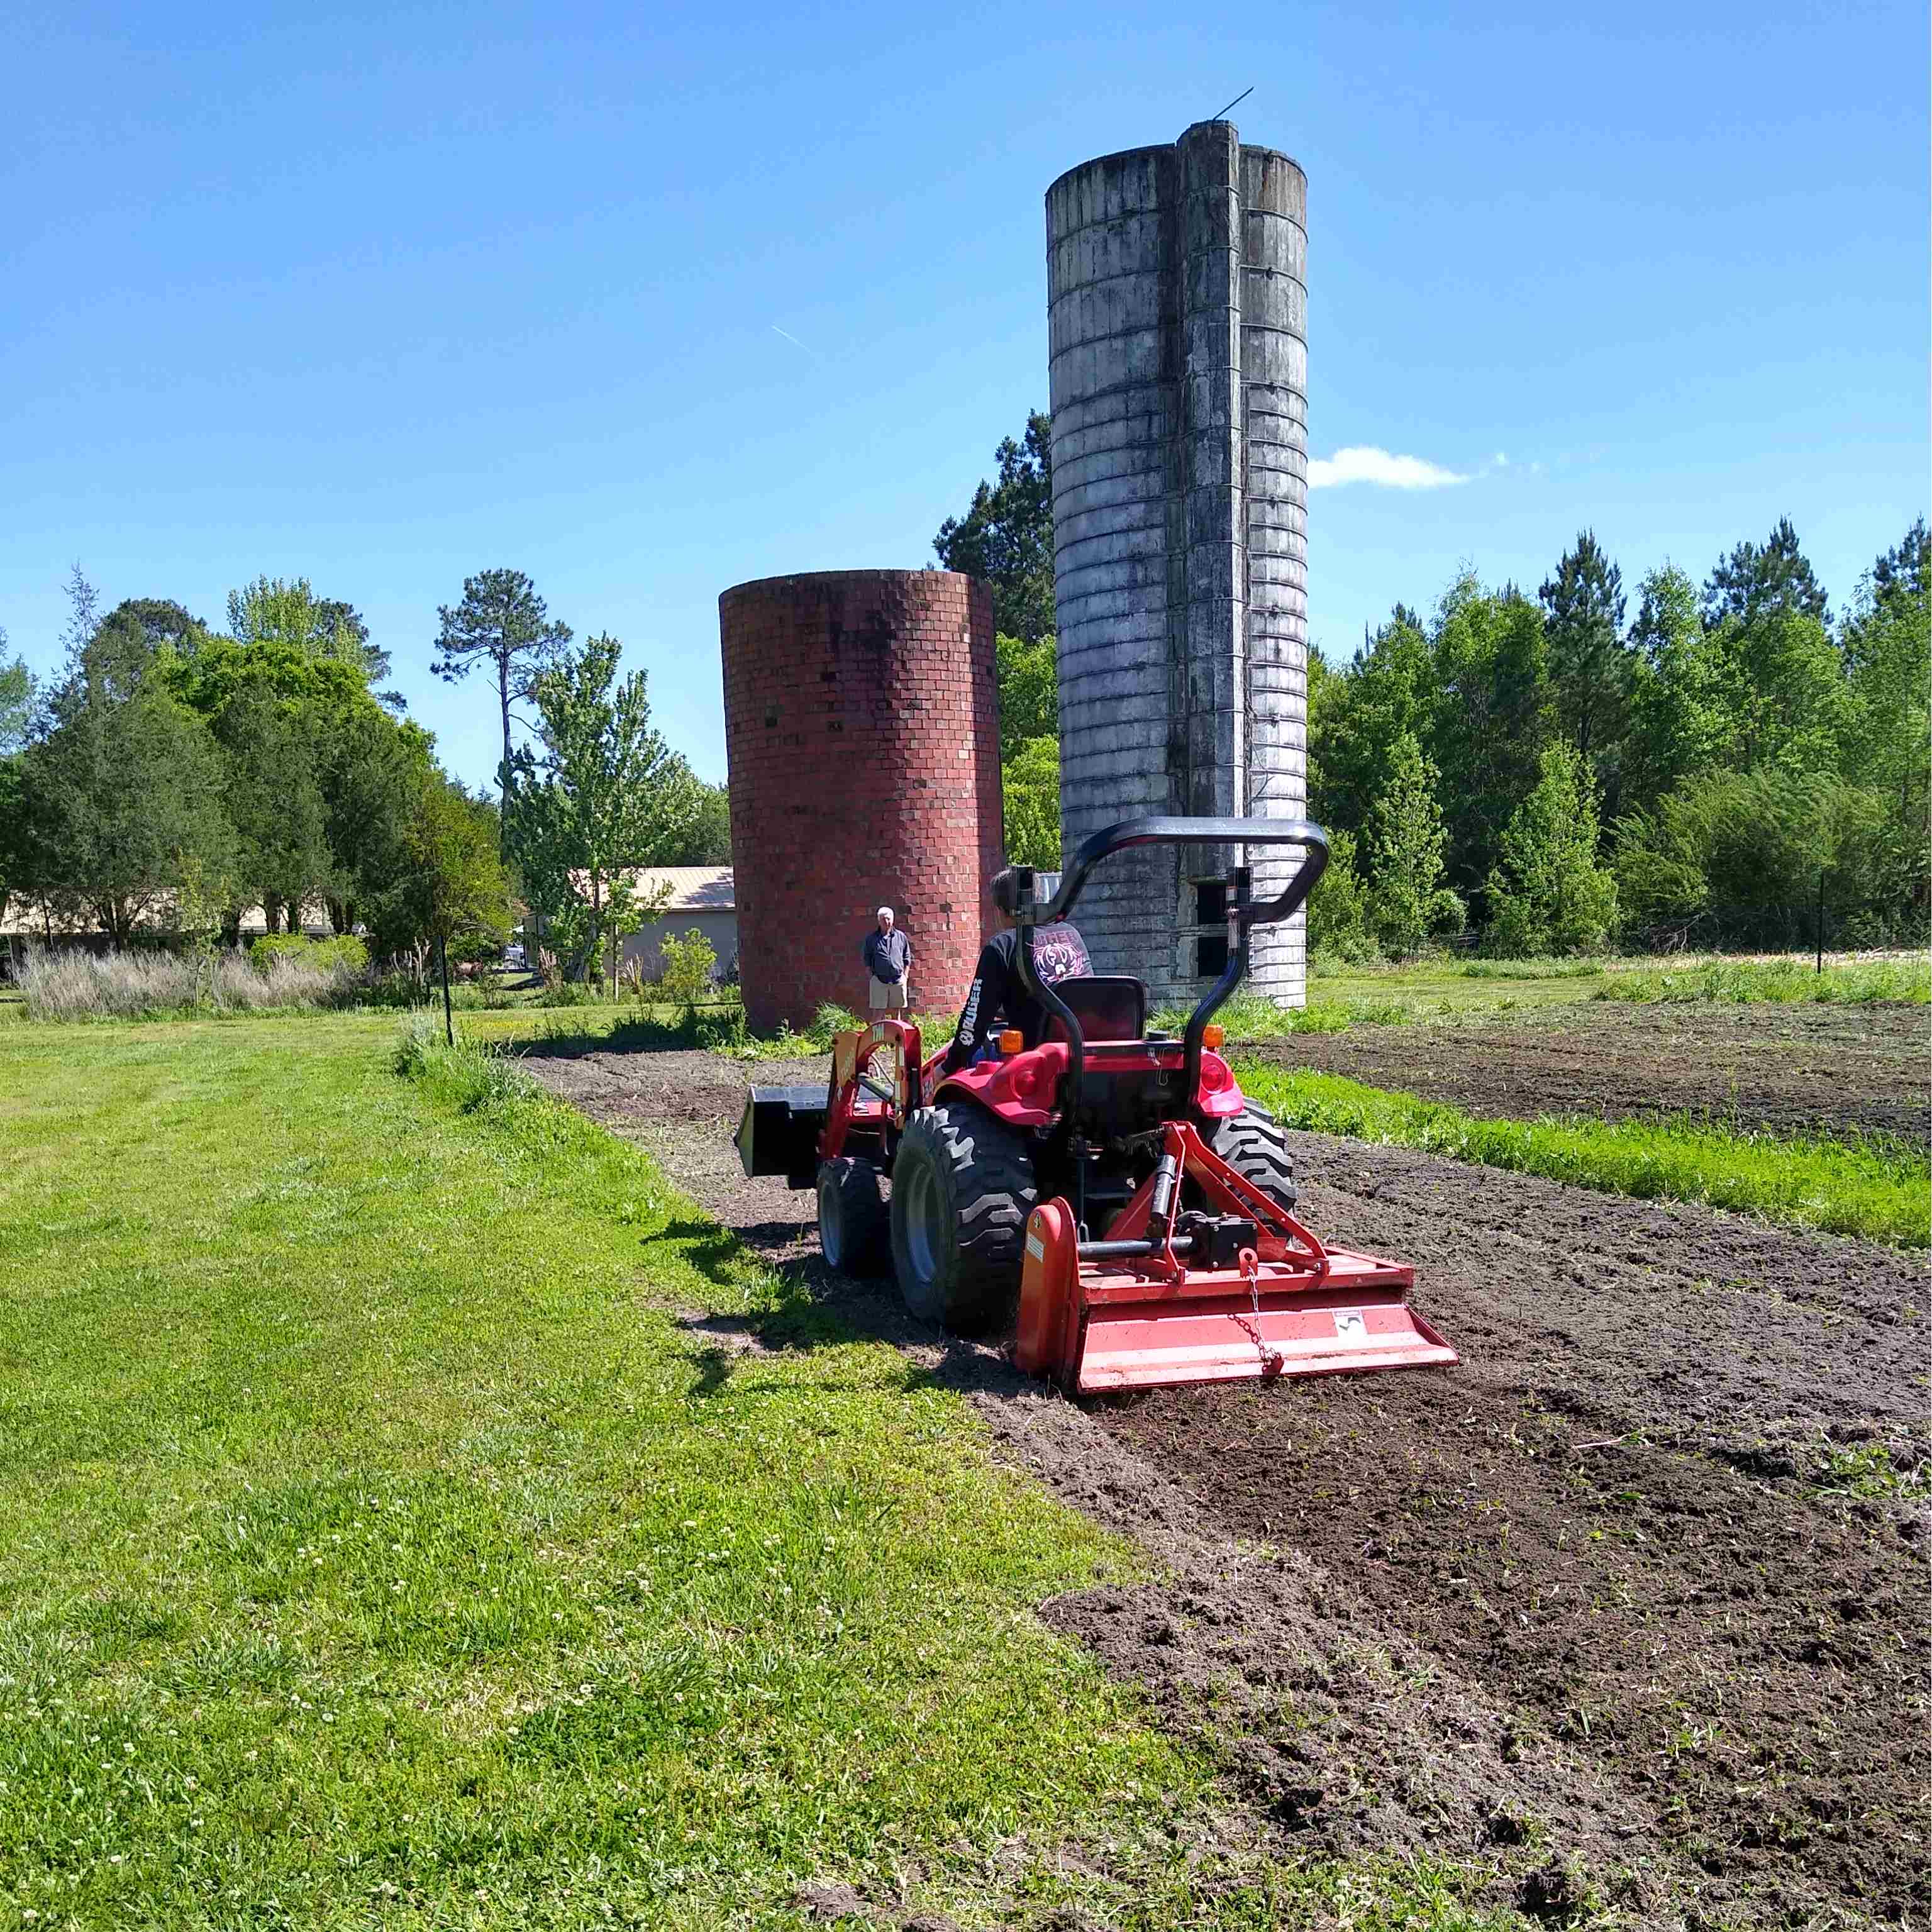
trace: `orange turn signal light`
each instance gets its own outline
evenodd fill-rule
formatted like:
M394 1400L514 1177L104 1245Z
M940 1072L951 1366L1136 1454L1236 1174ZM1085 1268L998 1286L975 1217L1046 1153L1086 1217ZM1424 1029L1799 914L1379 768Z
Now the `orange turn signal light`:
M1224 1027L1217 1023L1210 1023L1203 1029L1202 1039L1203 1045L1208 1050L1217 1051L1224 1045L1226 1036Z
M998 1038L998 1047L1003 1054L1015 1054L1022 1051L1024 1042L1022 1032L1017 1029L1009 1028L1001 1031Z

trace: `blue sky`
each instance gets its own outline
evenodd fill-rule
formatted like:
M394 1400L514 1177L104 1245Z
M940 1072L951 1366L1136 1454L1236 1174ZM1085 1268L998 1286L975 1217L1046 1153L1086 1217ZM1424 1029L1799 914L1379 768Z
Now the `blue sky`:
M1238 8L1202 20L1175 6L683 7L18 5L7 14L8 134L0 159L0 624L38 670L55 663L66 573L77 560L104 597L169 596L219 622L228 589L258 574L302 576L362 610L453 770L480 782L496 760L487 693L428 676L436 608L482 568L520 567L580 634L609 629L650 672L658 722L707 777L724 776L716 598L732 583L790 570L915 565L1046 388L1042 195L1054 175L1099 152L1171 139L1243 90L1242 137L1293 153L1310 178L1310 453L1374 448L1466 478L1425 490L1336 482L1311 506L1311 629L1339 657L1395 599L1431 605L1462 562L1533 589L1585 524L1636 580L1667 558L1702 579L1720 551L1789 514L1837 605L1928 500L1928 26L1922 4Z

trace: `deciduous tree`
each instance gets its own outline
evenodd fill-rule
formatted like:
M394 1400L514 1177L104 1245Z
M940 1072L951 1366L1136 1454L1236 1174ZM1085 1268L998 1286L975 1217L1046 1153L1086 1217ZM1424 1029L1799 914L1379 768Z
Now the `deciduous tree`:
M376 933L380 949L393 956L408 949L454 945L467 938L483 938L500 943L508 937L510 920L508 880L500 857L496 816L484 801L472 798L460 784L432 768L418 772L406 837L406 867L398 890L382 902Z
M549 880L562 899L553 916L563 920L582 908L569 935L571 977L580 977L604 935L614 875L620 869L656 864L689 836L700 810L700 788L686 763L650 728L646 673L616 678L621 646L616 638L601 634L532 681L541 754L518 753L509 769L511 801L505 818L506 838L529 886L533 878Z
M1667 564L1649 573L1640 586L1638 614L1630 630L1631 678L1622 800L1626 808L1646 811L1685 776L1725 761L1735 722L1729 676L1722 653L1703 628L1696 590L1684 572Z
M1448 836L1445 860L1447 882L1464 898L1481 891L1510 814L1535 782L1541 748L1554 727L1542 610L1511 586L1490 592L1466 572L1442 600L1431 640L1436 695L1428 746L1439 772L1438 796Z
M241 904L260 904L270 932L283 920L290 933L301 930L303 908L339 896L340 878L326 837L326 815L312 736L294 703L279 697L266 676L242 680L211 722L226 758L224 800L238 840L233 875L242 888Z
M1390 758L1399 739L1406 733L1420 746L1430 736L1438 700L1436 673L1428 638L1416 613L1398 603L1388 622L1368 636L1346 674L1323 677L1312 672L1309 729L1311 758L1310 804L1318 820L1328 826L1360 831L1388 782Z
M372 684L390 674L390 655L371 644L368 626L353 607L342 600L318 598L306 578L289 581L263 577L228 596L229 634L239 645L279 644L319 659L346 663L357 670L365 684ZM385 693L385 701L401 702L393 693Z
M728 786L698 783L694 816L688 830L668 842L659 862L669 866L728 866L733 862Z
M56 699L59 722L22 754L19 775L26 858L22 886L67 914L93 916L118 944L125 944L138 923L164 908L190 863L214 874L231 864L235 836L225 810L226 766L203 721L177 701L154 675L124 694L104 677L90 685L83 670L66 680Z
M1059 746L1057 737L1036 736L1022 743L1002 770L1006 854L1010 862L1049 868L1058 866L1061 857Z
M1003 764L1011 762L1022 746L1034 739L1046 738L1058 741L1059 728L1056 639L1050 634L1033 643L1002 634L996 640L1000 726L1000 755Z

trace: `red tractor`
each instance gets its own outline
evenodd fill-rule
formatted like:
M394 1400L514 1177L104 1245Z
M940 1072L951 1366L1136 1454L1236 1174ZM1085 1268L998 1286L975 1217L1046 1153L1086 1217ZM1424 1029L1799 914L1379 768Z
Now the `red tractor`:
M1031 872L1021 871L1016 963L1029 995L1048 1016L1041 1038L1002 1033L993 1057L949 1075L910 1024L889 1018L837 1036L829 1089L753 1088L737 1137L747 1175L784 1174L794 1188L816 1185L821 1249L833 1268L859 1276L892 1268L911 1312L962 1335L998 1334L1017 1322L1016 1362L1073 1391L1455 1364L1456 1352L1407 1304L1414 1274L1408 1266L1327 1246L1297 1217L1294 1168L1282 1132L1270 1114L1244 1100L1212 1019L1246 974L1252 928L1288 918L1304 904L1328 861L1325 835L1302 820L1159 818L1126 822L1095 835L1076 852L1050 905L1036 906ZM1194 847L1297 844L1305 856L1280 897L1253 903L1248 867L1233 867L1227 879L1228 964L1178 1036L1147 1031L1147 987L1125 976L1040 981L1033 959L1032 932L1070 914L1094 866L1115 852L1156 843Z

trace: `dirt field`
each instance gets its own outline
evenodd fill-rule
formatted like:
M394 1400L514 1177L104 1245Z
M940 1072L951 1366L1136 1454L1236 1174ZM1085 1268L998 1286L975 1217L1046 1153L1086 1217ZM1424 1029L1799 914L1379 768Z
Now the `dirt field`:
M1782 1132L1884 1131L1924 1144L1932 1132L1932 1020L1919 1005L1639 1005L1585 1001L1474 1022L1352 1028L1342 1034L1302 1035L1250 1048L1263 1058L1420 1094L1480 1114L1522 1118L1576 1112L1610 1118L1682 1112Z
M1708 1210L1628 1202L1406 1153L1294 1136L1309 1220L1334 1239L1414 1260L1420 1303L1464 1353L1459 1370L1152 1394L1132 1403L1076 1406L1019 1378L997 1352L949 1341L908 1322L890 1285L846 1283L824 1270L809 1226L811 1196L740 1177L729 1137L746 1084L824 1078L824 1061L750 1068L699 1054L530 1060L552 1088L652 1149L676 1179L804 1289L970 1396L1001 1450L1102 1522L1140 1538L1164 1572L1146 1587L1087 1592L1041 1606L1047 1621L1090 1646L1178 1730L1210 1742L1229 1766L1230 1839L1276 1832L1284 1854L1423 1847L1490 1868L1496 1896L1554 1919L1604 1906L1634 1922L1712 1925L1926 1921L1926 1516L1884 1473L1918 1468L1927 1455L1927 1286L1923 1260L1831 1237L1800 1239ZM784 1342L770 1332L693 1337L706 1354Z

